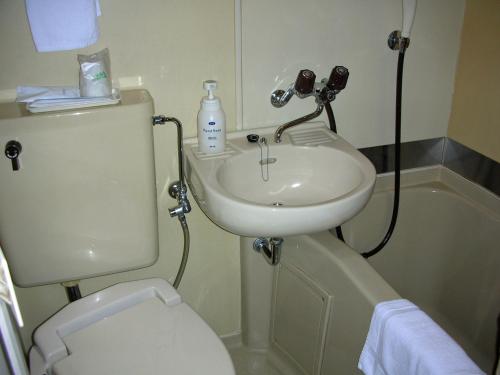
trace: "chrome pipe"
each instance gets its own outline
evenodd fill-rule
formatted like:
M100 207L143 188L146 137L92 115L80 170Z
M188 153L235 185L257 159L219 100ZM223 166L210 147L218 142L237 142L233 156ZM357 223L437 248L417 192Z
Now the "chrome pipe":
M283 239L274 237L268 239L261 237L255 240L253 244L253 249L257 252L262 254L265 259L270 265L275 266L280 263L281 254L281 250L283 242Z
M173 117L167 117L163 115L153 116L153 125L161 125L170 122L174 123L177 127L177 136L178 158L179 180L172 183L169 187L169 195L173 198L177 199L179 206L169 209L169 213L171 217L180 217L192 210L187 195L187 186L185 182L184 171L183 133L182 128L182 123L177 119Z
M173 122L177 127L177 136L178 158L178 164L179 180L182 188L185 184L184 169L184 165L183 154L184 156L183 147L183 136L182 123L177 119L173 117L166 117L165 122Z

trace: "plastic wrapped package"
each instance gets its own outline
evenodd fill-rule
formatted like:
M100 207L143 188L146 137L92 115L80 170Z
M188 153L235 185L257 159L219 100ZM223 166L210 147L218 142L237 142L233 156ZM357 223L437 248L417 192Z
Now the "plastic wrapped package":
M110 63L109 51L107 48L91 55L78 55L78 61L80 65L79 83L80 89L80 93L82 97L110 97L112 93L111 68Z

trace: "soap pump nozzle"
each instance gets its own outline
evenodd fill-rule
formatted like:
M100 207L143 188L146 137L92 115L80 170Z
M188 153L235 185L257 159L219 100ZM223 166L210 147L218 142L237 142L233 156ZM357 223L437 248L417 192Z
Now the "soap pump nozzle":
M217 81L213 80L207 80L203 82L203 88L208 91L208 99L210 100L214 99L213 91L217 88Z

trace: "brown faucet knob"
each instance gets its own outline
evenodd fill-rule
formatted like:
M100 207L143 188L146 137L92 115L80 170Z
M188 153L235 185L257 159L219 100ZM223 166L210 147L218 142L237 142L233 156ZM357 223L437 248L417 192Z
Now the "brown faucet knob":
M345 88L348 80L349 73L348 69L342 66L338 66L334 67L330 75L327 85L330 89L337 90L341 90Z
M311 70L305 69L300 71L295 82L295 86L294 87L296 91L297 92L304 95L310 94L313 91L315 82L316 76Z

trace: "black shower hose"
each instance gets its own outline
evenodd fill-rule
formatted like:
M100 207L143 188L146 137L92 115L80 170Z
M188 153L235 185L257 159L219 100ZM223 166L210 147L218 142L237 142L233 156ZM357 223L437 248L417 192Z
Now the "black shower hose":
M390 239L392 235L396 225L398 214L400 196L401 150L401 108L402 90L403 70L405 51L404 47L399 51L398 58L397 72L396 95L395 131L395 160L394 197L391 221L388 229L383 239L376 247L369 251L360 254L365 258L368 258L376 254L383 249ZM337 134L335 118L329 101L325 106L329 121L331 130ZM342 241L345 242L341 227L342 226L337 226L335 229L337 237Z

